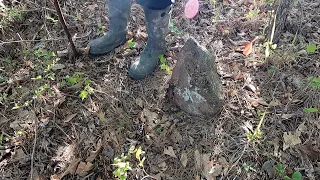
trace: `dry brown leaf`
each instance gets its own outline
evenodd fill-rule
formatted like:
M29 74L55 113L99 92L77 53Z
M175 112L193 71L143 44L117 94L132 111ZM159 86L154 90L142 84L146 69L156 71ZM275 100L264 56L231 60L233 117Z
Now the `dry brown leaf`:
M144 104L143 100L140 98L136 98L135 103L141 108L143 108L143 104Z
M196 164L196 169L199 170L201 169L201 162L202 162L200 153L197 149L194 153L194 157Z
M85 163L87 162L80 162L76 171L76 174L80 175L78 176L83 176L87 175L90 170L92 170L93 166L93 164L89 162Z
M72 114L66 117L64 121L66 123L71 121L77 114L77 113L73 114Z
M62 175L58 175L56 176L61 178L61 179L65 176L69 174L73 175L73 173L74 175L76 171L79 163L81 160L82 159L77 158L73 160L69 165L66 171L61 174Z
M88 162L92 163L95 159L97 155L98 155L100 151L102 146L101 139L98 140L95 150L96 149L95 151L91 151L90 154L90 155L86 160L86 162Z
M172 146L168 146L170 147L164 149L164 154L168 155L172 157L177 158L174 151Z
M161 171L166 171L168 167L167 166L165 162L160 162L162 163L158 164L158 168L159 167Z
M65 68L65 65L63 64L56 64L50 68L54 71L60 70Z
M185 167L187 166L188 159L187 154L183 152L181 155L180 160L184 168Z
M12 156L12 160L15 161L20 161L25 158L27 157L27 156L22 149L19 148L18 150L17 148Z
M283 151L290 147L295 147L293 146L297 145L301 143L300 137L299 139L300 133L294 132L284 132L283 137L284 141L283 146Z

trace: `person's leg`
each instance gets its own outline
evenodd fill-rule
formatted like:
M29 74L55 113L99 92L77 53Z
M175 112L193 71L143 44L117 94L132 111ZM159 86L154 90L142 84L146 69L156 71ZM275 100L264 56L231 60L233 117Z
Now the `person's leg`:
M129 74L132 78L137 80L142 79L153 72L157 66L159 61L158 56L166 52L166 45L165 38L167 34L168 30L168 26L170 18L171 4L171 0L137 0L137 2L143 6L145 14L146 20L146 24L148 35L148 39L147 44L145 48L141 54L140 58L133 63L130 68Z
M107 34L99 38L94 40L89 43L89 55L92 56L99 56L108 54L109 52L113 50L117 47L125 43L126 43L127 25L129 19L132 0L109 0L108 2L109 14L109 30Z

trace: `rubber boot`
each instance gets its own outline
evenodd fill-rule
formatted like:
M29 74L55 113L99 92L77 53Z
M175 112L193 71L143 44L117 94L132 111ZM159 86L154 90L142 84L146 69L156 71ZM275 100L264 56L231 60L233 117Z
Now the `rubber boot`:
M109 0L108 2L109 14L109 32L105 35L99 38L94 40L89 43L89 55L92 56L99 56L106 55L117 47L125 43L126 43L127 27L128 21L129 19L132 0Z
M171 6L169 6L162 10L154 10L144 6L144 10L146 19L146 26L148 35L148 39L147 44L141 55L131 66L129 71L129 75L135 80L139 80L144 78L153 72L158 65L159 61L159 55L164 54L166 50L166 45L165 38L168 32L168 26L170 18L170 14Z

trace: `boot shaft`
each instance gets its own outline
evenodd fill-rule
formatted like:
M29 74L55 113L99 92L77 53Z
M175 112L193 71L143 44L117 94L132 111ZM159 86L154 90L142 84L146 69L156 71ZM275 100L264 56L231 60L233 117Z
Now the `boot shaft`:
M129 20L132 2L132 0L107 0L109 17L109 32L114 33L122 32L127 31L127 25Z

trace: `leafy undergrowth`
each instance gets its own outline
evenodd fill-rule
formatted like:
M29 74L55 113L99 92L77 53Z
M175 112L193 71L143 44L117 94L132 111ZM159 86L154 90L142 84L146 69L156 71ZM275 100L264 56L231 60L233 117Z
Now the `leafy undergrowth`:
M160 66L153 75L142 81L134 81L130 79L127 72L130 65L139 55L146 41L147 35L143 20L144 16L141 7L136 5L132 6L132 17L129 24L128 43L106 56L98 58L78 57L75 63L70 59L58 57L57 51L66 49L68 44L65 34L61 30L56 13L50 1L40 1L34 2L22 0L11 2L0 0L0 179L116 179L236 179L319 179L320 175L319 106L320 102L319 25L319 2L310 0L306 1L294 1L294 6L288 17L287 28L278 43L267 41L262 34L269 17L268 7L272 1L201 1L199 14L195 19L189 20L184 18L182 12L185 2L177 1L174 7L167 38L168 50L166 54L159 56ZM222 83L225 102L223 110L218 118L202 119L191 117L174 106L166 96L172 68L177 60L176 56L188 36L192 36L215 55ZM63 1L62 8L77 47L84 47L90 40L102 35L107 29L103 1Z

